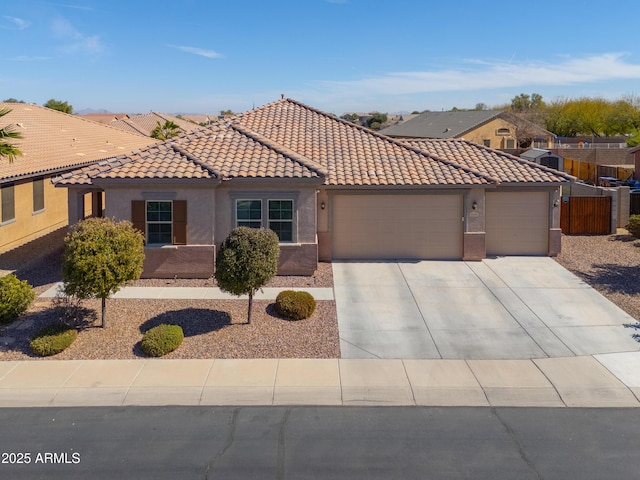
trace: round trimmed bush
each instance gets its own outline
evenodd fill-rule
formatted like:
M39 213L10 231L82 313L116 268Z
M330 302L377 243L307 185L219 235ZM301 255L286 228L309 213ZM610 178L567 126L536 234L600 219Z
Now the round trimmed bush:
M629 232L631 234L636 237L640 238L640 215L634 214L629 217L629 222L626 228Z
M284 317L294 320L298 320L305 319L311 316L315 310L316 304L315 300L310 293L303 291L286 290L279 293L276 299L275 305L275 309L278 314Z
M71 345L76 339L78 334L77 330L66 325L59 324L48 327L40 331L30 342L30 347L33 353L40 356L50 356L55 355L63 351Z
M141 348L147 355L155 357L161 357L173 351L180 346L184 338L183 330L179 325L161 324L144 333L141 343Z
M14 320L20 315L26 311L33 300L35 296L32 286L25 280L21 281L13 273L0 278L0 323L8 323Z

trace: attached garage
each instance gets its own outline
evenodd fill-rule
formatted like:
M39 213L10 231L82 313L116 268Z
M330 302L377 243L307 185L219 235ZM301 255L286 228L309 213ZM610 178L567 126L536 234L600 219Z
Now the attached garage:
M389 195L379 194L377 195L335 195L332 202L332 229L333 235L332 256L335 259L462 259L463 243L463 195Z
M485 210L486 251L487 255L547 255L548 251L549 225L549 194L545 192L487 192L485 199Z

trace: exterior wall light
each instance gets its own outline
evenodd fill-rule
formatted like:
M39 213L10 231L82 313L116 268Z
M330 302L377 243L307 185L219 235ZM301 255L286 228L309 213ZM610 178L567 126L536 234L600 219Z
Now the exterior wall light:
M324 210L326 207L326 205L324 201L322 201L320 207L321 205L321 209Z
M475 201L473 201L472 205L472 209L475 210L477 209L477 202Z

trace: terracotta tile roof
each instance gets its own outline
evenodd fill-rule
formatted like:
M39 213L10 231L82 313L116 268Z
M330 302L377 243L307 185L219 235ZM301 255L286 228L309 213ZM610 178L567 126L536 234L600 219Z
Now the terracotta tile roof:
M81 114L77 115L87 119L99 123L105 124L128 117L128 115L124 113L84 113L86 114Z
M283 99L235 116L232 125L239 125L293 152L315 161L327 170L326 183L330 185L449 185L488 184L492 181L483 175L453 164L443 159L434 159L429 154L409 148L394 140L292 100Z
M503 152L460 139L409 139L401 141L407 145L429 153L434 156L448 159L457 164L493 178L499 183L550 183L567 182L573 180L572 176Z
M131 154L113 159L97 166L87 167L68 175L56 179L55 183L61 185L77 185L92 184L91 179L123 179L164 178L187 179L202 178L206 179L255 178L305 178L323 180L324 172L320 166L302 157L270 145L242 128L228 125L215 125L207 129L164 142Z
M87 169L63 180L65 184L82 184L90 182L90 177L101 179L182 178L216 178L220 180L235 178L292 178L311 179L337 186L397 186L426 185L443 186L492 185L504 182L555 183L570 181L572 177L504 153L461 140L416 140L403 143L289 99L282 99L210 126L117 159L98 171Z
M179 118L171 115L154 112L145 114L131 115L125 118L111 122L109 125L124 131L133 132L148 136L150 136L153 131L156 127L159 121L161 125L168 121L175 123L180 128L182 132L191 132L200 129L200 125Z
M210 115L202 114L184 114L180 116L188 121L194 122L198 124L204 123L205 124L218 122L219 120L218 115L214 114Z
M19 156L10 164L7 159L0 159L0 181L37 175L85 165L135 150L157 142L151 138L129 133L76 116L32 104L0 103L0 108L12 110L8 114L0 118L1 126L12 125L24 138L10 141L23 152L23 156Z

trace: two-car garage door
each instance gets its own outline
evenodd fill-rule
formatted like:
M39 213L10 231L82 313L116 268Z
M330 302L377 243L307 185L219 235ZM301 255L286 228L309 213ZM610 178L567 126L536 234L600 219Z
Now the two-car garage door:
M333 199L333 259L458 259L462 257L463 227L463 195L336 195Z

